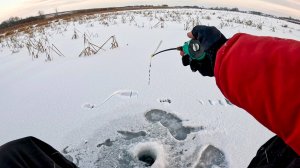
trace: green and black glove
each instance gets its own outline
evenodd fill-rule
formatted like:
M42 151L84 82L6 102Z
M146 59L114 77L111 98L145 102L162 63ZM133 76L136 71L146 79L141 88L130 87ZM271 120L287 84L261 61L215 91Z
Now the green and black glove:
M205 55L204 59L200 60L196 60L192 59L187 55L182 56L182 62L184 66L186 66L190 65L191 70L194 72L198 71L204 76L210 76L210 77L214 76L214 68L216 56L217 52L222 45L227 41L226 37L215 27L199 25L193 28L192 32L191 32L194 37L194 39L199 40L200 44L204 49Z

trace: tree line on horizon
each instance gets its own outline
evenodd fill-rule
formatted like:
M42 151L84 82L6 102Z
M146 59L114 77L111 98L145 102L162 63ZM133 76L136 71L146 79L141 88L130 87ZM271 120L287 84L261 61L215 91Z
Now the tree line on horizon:
M172 8L184 8L203 9L215 10L230 11L237 12L246 13L263 16L280 19L283 20L291 22L296 24L300 24L300 20L290 17L277 17L273 15L267 14L261 13L263 12L253 11L242 11L235 7L236 8L220 7L210 7L210 8L195 6L181 6L169 7L169 6L165 4L163 5L158 6L150 5L127 6L123 7L123 8L137 7L153 7ZM41 20L46 18L47 15L50 15L57 16L65 12L58 12L56 8L55 13L51 14L44 14L44 12L43 11L39 11L37 16L32 16L25 18L15 17L11 17L7 20L3 21L0 25L0 29L4 29L22 24ZM77 11L77 13L98 10L96 9L87 9L85 10L76 10L73 12ZM111 7L113 8L99 8L102 9L119 9L117 8L119 7Z

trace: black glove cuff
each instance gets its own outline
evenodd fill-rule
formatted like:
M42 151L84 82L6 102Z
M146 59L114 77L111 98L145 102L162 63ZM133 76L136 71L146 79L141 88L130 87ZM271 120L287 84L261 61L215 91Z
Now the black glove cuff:
M215 64L216 56L216 55L218 51L224 43L227 43L225 42L229 39L225 39L227 38L222 34L221 33L219 40L206 51L206 57L209 59L211 66L213 72Z

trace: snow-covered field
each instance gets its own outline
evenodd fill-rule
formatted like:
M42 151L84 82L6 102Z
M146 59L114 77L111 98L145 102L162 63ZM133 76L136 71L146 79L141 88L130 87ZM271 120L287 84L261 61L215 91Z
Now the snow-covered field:
M152 61L150 86L148 83L148 76L150 57L160 41L164 41L159 49L177 47L189 39L185 35L196 24L212 25L217 27L229 38L237 32L243 32L259 35L269 35L300 40L300 29L299 25L264 17L232 12L203 10L175 9L173 10L154 10L130 11L96 15L54 22L47 26L30 28L26 33L17 32L11 36L0 39L0 144L26 136L35 136L54 146L81 167L143 167L154 161L153 167L159 168L207 167L229 167L238 168L247 166L259 147L273 135L247 113L226 101L216 85L214 78L203 77L198 73L192 73L190 69L182 66L179 53L173 51L155 56ZM111 35L115 37L118 47L110 50L112 39L95 54L79 57L80 53L92 43L100 47ZM65 56L58 56L58 50Z

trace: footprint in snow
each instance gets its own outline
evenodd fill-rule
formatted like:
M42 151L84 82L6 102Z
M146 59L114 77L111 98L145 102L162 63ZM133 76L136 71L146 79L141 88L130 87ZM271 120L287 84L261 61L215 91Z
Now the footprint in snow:
M182 121L182 120L173 114L169 113L168 113L165 111L157 109L152 109L145 114L146 119L151 122L160 122L164 127L168 128L169 131L174 138L178 140L185 140L187 137L187 135L193 132L197 132L204 129L204 127L203 126L194 128L195 127L189 127L183 126Z
M136 98L138 97L138 93L137 91L129 90L121 90L117 91L113 93L105 99L105 100L100 103L96 104L88 103L83 104L82 107L84 109L93 109L98 108L103 105L107 102L113 97L116 96L120 98L124 98L128 99L132 98Z
M227 106L227 105L231 106L233 105L229 100L225 99L214 100L208 99L207 101L209 105L214 106L219 105L223 106ZM205 105L206 104L204 100L197 99L197 102L202 105Z
M209 104L213 106L214 106L219 102L212 100L208 100Z
M98 148L104 145L105 146L109 147L112 146L114 141L109 140L111 139L106 139L108 140L104 140L106 141L102 143L97 145Z
M95 104L85 103L87 104L83 104L82 107L84 109L92 109L96 107L96 105Z
M162 99L157 99L157 102L167 105L171 104L172 103L171 99L167 98L160 98Z

